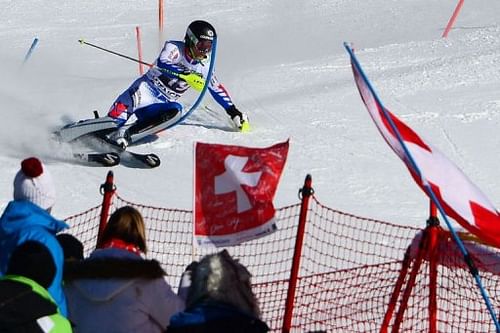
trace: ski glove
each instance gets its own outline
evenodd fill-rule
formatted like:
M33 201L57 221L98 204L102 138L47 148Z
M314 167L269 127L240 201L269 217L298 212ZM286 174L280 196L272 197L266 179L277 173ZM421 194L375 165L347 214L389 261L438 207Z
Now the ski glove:
M249 130L249 120L247 115L241 112L233 105L226 109L227 114L230 116L235 126L242 132L250 131Z

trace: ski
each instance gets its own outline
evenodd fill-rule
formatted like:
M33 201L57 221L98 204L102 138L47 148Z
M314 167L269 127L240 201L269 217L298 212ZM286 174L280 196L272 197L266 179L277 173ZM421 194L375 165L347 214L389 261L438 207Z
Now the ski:
M92 164L99 166L110 167L120 164L120 155L114 152L107 152L103 153L94 152L90 153L74 153L73 156L75 159L83 163L87 163Z
M74 153L72 157L82 164L86 164L98 166L111 167L119 165L122 165L126 167L137 168L155 168L161 165L161 159L154 153L146 153L144 154L127 151L126 150L121 152L112 151L108 152L90 152Z
M117 145L112 141L108 139L104 136L105 137L96 137L92 140L97 140L100 146L104 146L111 151L112 151L119 155L120 159L120 164L127 167L138 168L154 168L158 167L161 163L160 158L156 154L152 153L139 153L130 151L121 147Z
M115 120L109 117L100 117L102 118L97 118L81 120L77 122L71 123L66 125L54 133L55 137L60 141L65 142L70 142L86 136L92 133L104 132L108 132L113 130L117 128Z
M68 144L78 151L72 153L72 158L80 164L87 164L87 165L111 167L119 165L132 168L141 168L146 169L159 167L161 163L160 157L153 153L141 153L133 152L118 146L104 136L94 135L91 133L77 138L68 142L61 141L59 136L55 136L56 141L62 144ZM77 147L84 151L80 152ZM90 149L90 153L85 151Z
M116 124L113 119L106 117L98 117L97 111L94 111L95 118L83 120L66 125L54 133L54 137L56 141L75 146L76 144L89 149L93 152L77 152L72 155L78 162L111 167L118 165L134 168L157 168L161 163L160 157L153 153L140 153L132 152L121 147L107 138L107 134L116 128Z
M125 150L120 153L118 153L120 158L120 164L128 167L137 168L155 168L160 166L161 162L160 158L156 154L152 153L147 153L143 154L129 151Z

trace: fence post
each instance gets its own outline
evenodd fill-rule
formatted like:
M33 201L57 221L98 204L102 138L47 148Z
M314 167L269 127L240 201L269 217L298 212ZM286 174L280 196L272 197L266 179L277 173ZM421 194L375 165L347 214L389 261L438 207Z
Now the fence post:
M112 198L116 190L116 188L113 183L114 179L113 172L109 171L106 178L105 183L100 186L100 191L103 196L103 200L102 202L100 220L97 238L96 247L98 247L101 236L107 222L109 214L110 206L111 206Z
M441 240L439 226L439 221L436 215L431 215L427 223L427 228L429 232L428 253L429 259L429 300L428 304L429 322L429 333L434 333L438 332L437 323L437 311L438 313L437 300L438 266L440 253L438 247Z
M400 332L400 327L402 323L404 318L404 314L408 306L408 301L411 295L413 289L415 285L416 278L421 267L422 262L427 255L427 251L428 239L429 236L427 227L423 232L418 247L417 253L412 266L408 280L406 282L406 286L403 292L398 311L394 320L394 323L391 332L393 333Z
M429 260L429 299L428 303L429 325L428 333L434 333L438 332L437 325L437 288L439 256L440 255L438 247L441 240L441 234L439 224L439 220L437 217L437 208L431 199L429 209L430 213L427 222L427 226L423 232L418 247L417 253L414 257L412 270L408 279L402 299L399 303L399 309L393 325L392 332L399 332L404 313L407 307L409 298L414 285L414 282L423 260ZM394 290L389 303L388 308L381 326L380 333L386 333L388 329L395 308L397 304L402 290L402 286L406 278L409 267L412 260L410 254L412 244L407 249L401 270Z
M382 333L387 333L393 315L400 296L401 291L411 263L411 255L410 251L411 249L411 245L406 250L401 269L392 294L379 332Z
M301 209L300 213L294 252L292 265L290 274L289 283L285 308L282 331L284 333L289 333L290 331L294 307L295 293L300 266L300 262L305 229L307 218L308 205L310 196L314 194L314 191L311 186L312 182L311 175L308 174L305 179L303 188L299 190L299 195L302 195Z

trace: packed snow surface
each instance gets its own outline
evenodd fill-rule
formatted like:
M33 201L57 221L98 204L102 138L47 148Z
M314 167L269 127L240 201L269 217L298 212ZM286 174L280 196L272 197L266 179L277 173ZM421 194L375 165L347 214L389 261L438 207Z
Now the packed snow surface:
M130 149L140 152L154 152L162 158L162 166L152 170L133 169L120 166L112 168L120 195L133 202L162 207L192 209L193 149L195 141L264 147L290 139L289 157L275 198L275 207L298 203L297 193L307 173L312 175L316 197L327 206L358 215L413 226L424 226L427 218L429 201L413 181L404 165L382 139L362 103L354 83L348 56L343 47L344 40L353 43L358 59L385 106L457 164L497 207L500 202L499 171L500 153L500 1L466 1L447 39L440 38L456 4L456 0L333 0L327 1L247 0L165 1L165 31L158 33L158 1L82 1L0 0L0 39L3 45L0 55L0 99L2 114L0 133L0 195L3 208L12 197L12 180L23 158L34 155L43 158L55 179L58 197L53 213L63 218L99 204L101 200L99 189L109 169L78 165L62 160L67 151L51 142L51 132L71 121L92 117L92 110L104 115L113 101L138 75L138 64L77 42L81 39L133 57L137 57L136 28L140 26L144 61L154 61L164 39L181 39L189 22L198 18L210 21L218 31L217 76L225 85L238 108L249 115L252 127L249 133L233 132L225 112L208 97L185 123L164 132L155 140ZM23 67L23 59L35 36L41 41ZM196 96L190 95L184 101L191 104Z

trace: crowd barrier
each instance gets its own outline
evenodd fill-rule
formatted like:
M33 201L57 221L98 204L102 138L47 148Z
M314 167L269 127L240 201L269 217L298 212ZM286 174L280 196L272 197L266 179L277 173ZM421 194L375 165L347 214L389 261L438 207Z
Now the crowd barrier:
M304 202L276 209L277 230L274 234L227 249L231 254L245 264L253 276L253 288L259 300L263 318L274 332L493 332L495 328L474 280L449 234L438 225L436 219L425 228L409 227L357 216L332 209L321 204L311 191L310 199L304 208ZM157 207L127 201L107 184L111 194L107 199L111 212L121 206L130 205L139 209L145 218L149 251L146 257L158 260L167 273L167 280L175 289L183 271L188 264L206 254L215 252L221 249L200 249L193 245L192 228L192 211ZM481 274L485 288L489 292L493 306L498 309L500 305L500 258L498 250L469 239L464 241ZM102 216L106 220L108 212L100 205L65 219L71 227L70 232L83 241L86 256L94 249ZM291 276L300 217L302 212L306 213L301 237L302 242L296 277L292 285ZM287 315L291 320L287 326Z

